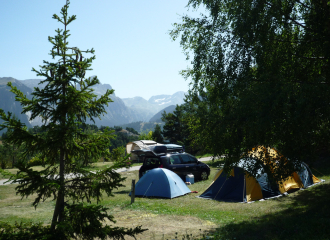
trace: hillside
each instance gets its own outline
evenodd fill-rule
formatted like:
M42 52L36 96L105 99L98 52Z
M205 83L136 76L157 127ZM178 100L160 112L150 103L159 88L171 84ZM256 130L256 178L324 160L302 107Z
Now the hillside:
M126 124L120 125L118 125L124 129L126 129L126 127L132 128L138 132L141 133L146 133L150 131L154 131L156 124L160 125L161 129L163 127L164 123L162 122L149 122L137 121L139 122L134 122Z
M124 98L122 99L126 106L131 109L134 110L138 111L139 113L143 114L143 118L139 119L142 121L146 121L144 122L150 121L150 120L154 115L168 107L172 105L180 105L184 103L185 92L181 91L177 92L172 95L164 95L166 94L153 96L148 100L147 100L141 97L128 98Z
M162 122L161 118L163 113L166 112L167 114L169 113L173 113L174 109L175 111L176 105L171 105L169 106L164 109L163 109L154 115L149 121L150 122Z
M161 114L164 110L167 112L171 112L172 106L183 103L184 96L184 92L178 92L172 95L162 95L152 96L148 101L141 97L127 98L122 99L113 94L110 96L113 101L104 109L108 112L100 118L102 119L95 119L95 123L98 126L108 126L112 127L115 125L132 127L139 132L146 132L152 130L153 132L156 122L161 125ZM31 93L35 87L44 88L46 84L40 84L39 86L40 79L17 80L11 77L0 78L0 108L8 112L8 111L12 112L24 123L29 127L40 125L42 124L41 118L37 118L29 122L29 113L21 115L22 107L15 100L14 94L9 91L9 87L6 86L7 82L10 81L29 98L32 98ZM99 84L94 87L94 92L99 96L104 94L107 89L112 89L111 85L107 84ZM87 123L95 124L93 122L87 120Z
M9 77L2 77L4 78L0 78L0 109L2 109L6 112L12 112L17 118L21 120L21 122L25 123L27 127L33 127L30 123L26 114L21 114L22 110L23 111L22 107L19 103L15 101L15 96L11 91L10 93L10 89L7 85L8 82L12 82L12 85L15 86L23 92L27 97L28 97L32 96L29 94L33 91L32 90L24 85L19 81L13 78ZM0 118L0 123L4 122Z
M110 98L114 101L108 104L105 108L107 114L101 116L101 120L97 118L94 123L98 126L112 126L135 121L139 120L142 116L139 112L132 109L127 108L123 101L113 93ZM111 85L107 84L98 84L93 87L95 94L99 96L103 95L107 89L111 90L112 89ZM31 88L37 87L42 88L46 85L43 84L39 85L40 79L29 79L27 80L21 80L20 82L25 85ZM39 125L40 122L33 121L35 122L31 122L32 125ZM88 121L86 123L92 123L94 122Z

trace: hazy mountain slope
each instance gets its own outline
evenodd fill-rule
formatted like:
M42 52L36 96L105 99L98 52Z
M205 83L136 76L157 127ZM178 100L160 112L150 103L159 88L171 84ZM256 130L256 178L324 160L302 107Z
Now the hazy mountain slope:
M148 121L156 114L163 109L171 105L180 105L184 103L185 92L181 91L179 91L172 95L160 95L152 96L148 101L141 97L127 98L123 98L122 100L124 101L125 105L129 107L130 109L135 110L142 114L145 117L139 120L146 121Z
M112 126L117 125L117 126L139 121L144 122L139 128L143 131L155 128L151 123L146 123L156 114L165 108L169 106L183 103L184 96L184 92L178 92L172 95L159 95L151 97L148 101L140 97L128 98L122 99L113 94L111 95L111 99L115 102L109 103L108 107L105 107L107 113L99 119L95 119L95 124L99 126ZM29 98L31 98L31 94L34 88L35 87L44 88L45 84L44 83L39 85L40 79L19 80L9 77L7 78L0 78L0 107L6 111L11 111L29 127L42 124L41 119L37 118L29 122L29 113L22 115L22 107L15 101L14 94L10 93L9 89L6 85L9 80ZM109 84L99 84L94 87L94 92L99 96L104 94L107 89L113 89ZM155 120L160 122L159 118ZM93 123L89 121L88 123Z
M105 109L107 113L101 116L101 120L97 118L95 120L95 124L99 126L111 126L123 124L135 121L142 119L143 115L133 109L129 109L124 103L121 99L114 94L112 94L110 99L114 100L106 106ZM107 89L111 90L112 89L111 85L107 84L98 84L93 87L95 94L99 96L104 95ZM19 81L22 83L32 88L37 87L42 88L46 85L44 84L37 85L41 81L37 79L30 79L26 80ZM33 121L31 124L34 125L40 125L40 122ZM90 121L86 121L89 123L94 123Z
M181 91L180 91L178 92L177 92L172 95L159 95L153 96L147 101L152 104L160 107L158 108L164 108L171 105L180 105L184 103L185 92Z
M17 87L20 90L28 97L32 96L30 95L32 91L29 87L28 87L24 85L19 81L13 78L9 77L2 77L4 78L0 78L0 108L4 110L7 114L8 111L15 115L17 118L21 120L21 122L25 123L27 127L31 127L31 125L29 122L27 115L20 113L23 111L22 107L19 102L15 101L15 96L11 91L10 93L10 89L7 85L8 82L12 82L12 85ZM3 123L2 119L0 119L0 123Z
M122 98L123 101L127 107L133 111L137 112L139 113L141 117L139 120L140 121L148 121L155 113L155 106L143 98L141 97L134 97L132 98Z
M148 133L150 131L154 131L156 124L160 125L161 129L163 127L164 123L160 122L159 123L155 122L149 122L137 121L139 122L134 122L126 124L120 125L118 125L124 129L126 129L126 127L132 128L138 132L140 133L145 132L143 133Z
M162 113L165 111L167 113L171 113L175 110L176 106L177 105L171 105L163 109L153 116L149 121L150 122L162 122L161 117L162 117Z

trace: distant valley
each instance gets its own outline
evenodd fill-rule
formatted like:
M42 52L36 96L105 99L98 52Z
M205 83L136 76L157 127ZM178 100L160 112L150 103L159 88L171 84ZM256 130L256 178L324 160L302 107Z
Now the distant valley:
M98 126L113 126L130 125L131 122L135 126L137 122L142 123L142 129L144 124L144 122L149 122L150 120L155 123L160 121L161 114L165 108L167 113L172 112L177 104L183 104L185 94L182 90L172 95L160 95L152 96L148 101L141 97L123 98L122 99L114 94L110 96L113 101L106 108L107 113L99 119L95 119L95 124ZM14 94L9 91L9 87L6 86L7 82L11 82L29 98L32 98L31 94L34 88L35 87L44 88L45 84L38 85L40 81L39 79L18 80L10 77L0 78L0 107L6 112L10 111L29 127L39 125L41 125L41 119L35 119L31 121L29 119L29 114L21 114L23 108L15 100ZM99 96L104 94L107 89L113 89L109 84L99 84L94 87L94 92ZM141 129L137 129L135 130L140 131Z

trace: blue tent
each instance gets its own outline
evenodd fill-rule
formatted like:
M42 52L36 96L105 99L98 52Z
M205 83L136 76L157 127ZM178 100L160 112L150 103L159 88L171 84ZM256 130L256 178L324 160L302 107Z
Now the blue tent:
M191 192L191 191L177 174L167 169L161 168L156 168L147 172L137 183L135 187L135 196L148 197L173 198L184 195Z

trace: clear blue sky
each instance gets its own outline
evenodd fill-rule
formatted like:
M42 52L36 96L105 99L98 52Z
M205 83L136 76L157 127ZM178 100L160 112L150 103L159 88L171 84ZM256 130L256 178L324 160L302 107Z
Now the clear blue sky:
M172 94L178 91L188 91L188 82L179 75L179 71L187 68L191 63L186 60L178 41L173 42L168 33L172 28L172 23L181 22L181 15L187 14L193 16L200 14L186 8L188 0L92 0L71 0L69 15L77 15L77 20L69 25L70 32L69 45L77 47L83 50L94 48L96 57L92 66L93 70L86 74L86 76L97 75L101 82L110 84L115 90L116 95L122 98L140 96L148 100L152 95L167 94ZM56 28L62 28L61 24L51 18L54 13L59 15L61 7L65 4L65 0L0 0L0 24L1 28L0 49L0 77L11 77L21 80L38 78L35 73L31 71L32 67L39 69L39 65L43 64L43 60L50 60L49 53L52 45L48 41L48 36L54 36Z

